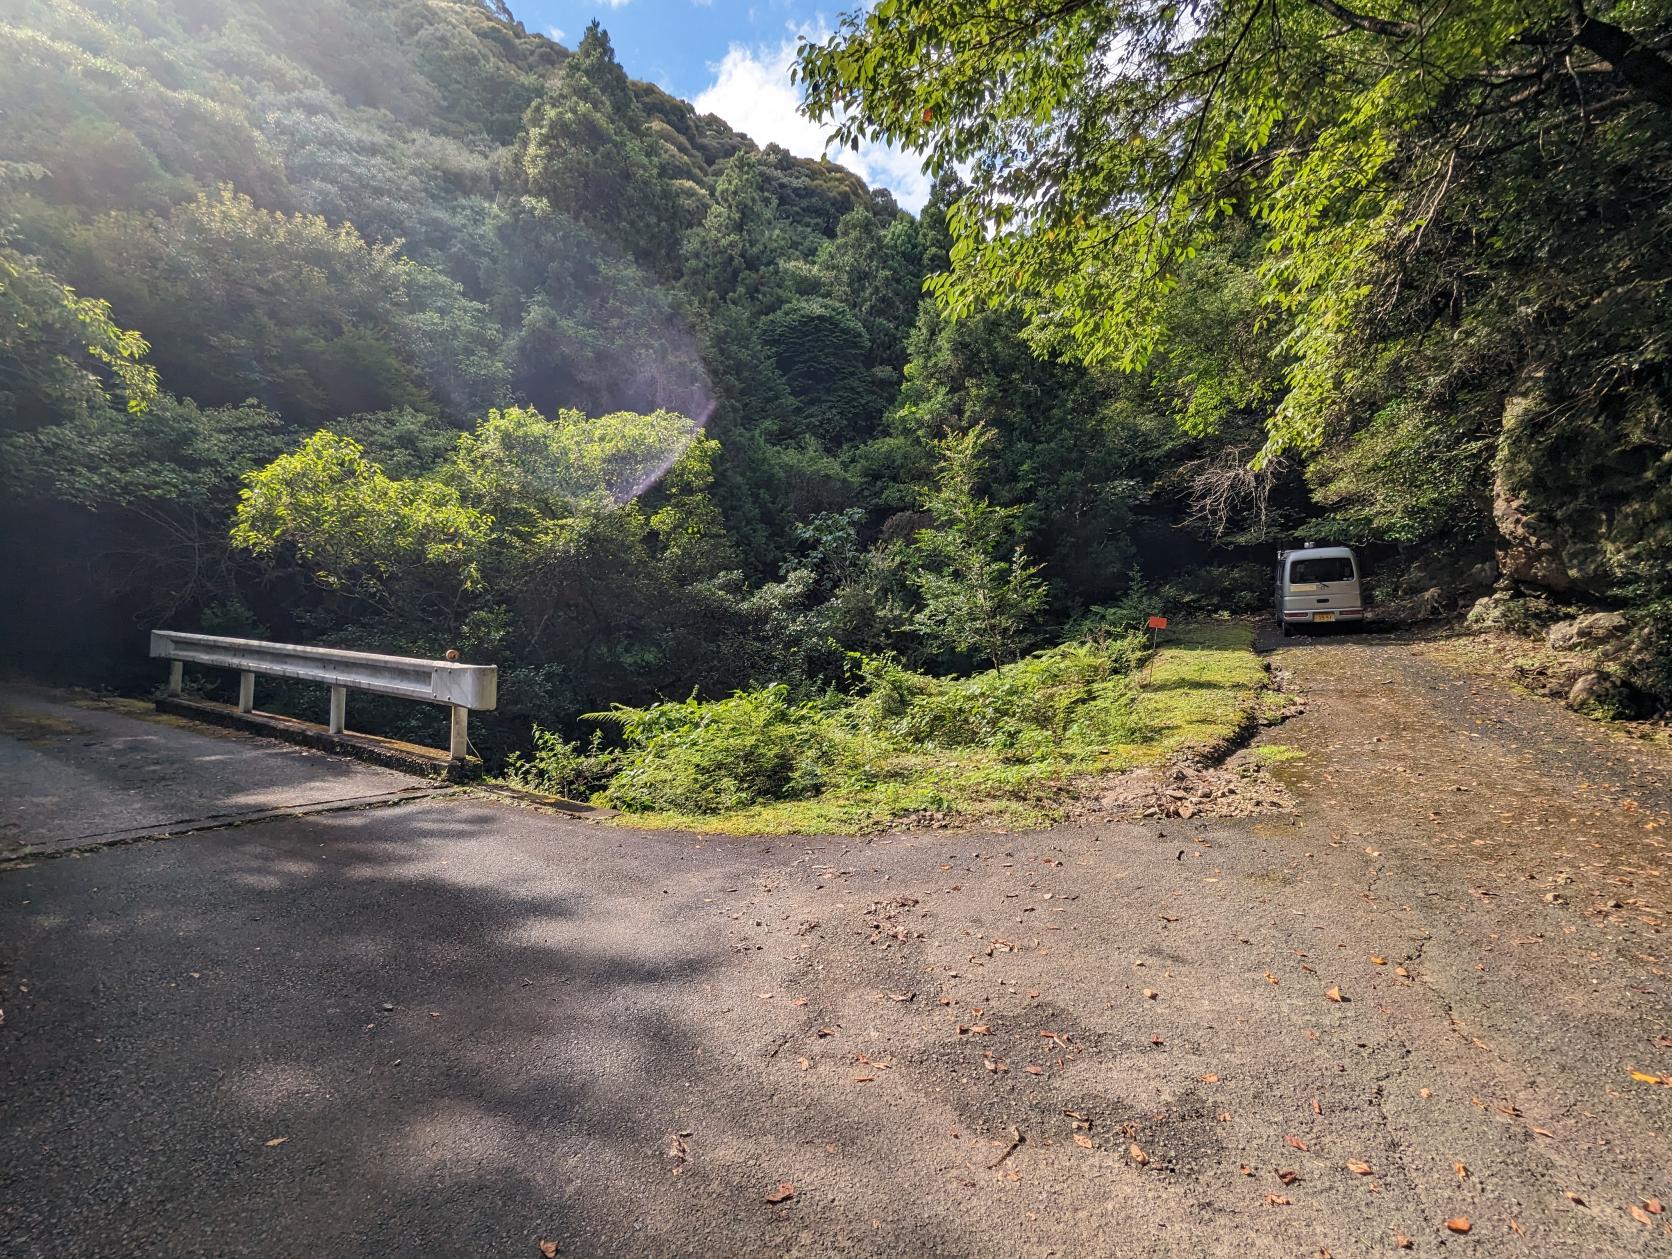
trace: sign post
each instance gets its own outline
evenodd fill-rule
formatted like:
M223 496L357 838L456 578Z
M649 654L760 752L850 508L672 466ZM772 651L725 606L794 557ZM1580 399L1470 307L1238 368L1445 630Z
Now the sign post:
M1145 680L1150 680L1153 676L1154 658L1158 646L1159 632L1168 627L1168 620L1165 616L1157 615L1149 615L1147 625L1152 634L1152 654L1147 671L1149 677Z

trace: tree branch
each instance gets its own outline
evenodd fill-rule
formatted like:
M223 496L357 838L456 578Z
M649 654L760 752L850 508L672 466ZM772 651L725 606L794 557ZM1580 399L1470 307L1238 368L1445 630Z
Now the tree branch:
M1358 29L1392 39L1403 40L1416 36L1419 32L1417 24L1408 21L1385 19L1355 12L1332 0L1311 0L1312 3L1334 17Z
M1642 96L1664 108L1672 106L1672 63L1625 29L1585 13L1581 5L1573 3L1573 40L1611 65L1624 81ZM1327 0L1313 0L1323 4Z

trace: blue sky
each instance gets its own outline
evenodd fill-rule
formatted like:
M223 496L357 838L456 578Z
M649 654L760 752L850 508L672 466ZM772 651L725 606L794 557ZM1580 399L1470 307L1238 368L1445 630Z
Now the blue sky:
M631 76L650 81L720 117L761 144L774 142L799 155L813 157L824 151L824 132L796 111L799 98L787 75L798 35L826 33L840 13L862 5L859 0L747 0L510 0L513 12L530 30L540 30L572 48L594 16L608 30L620 61ZM843 153L839 159L874 185L889 186L902 206L916 211L928 194L928 183L913 158L885 146L867 145L857 153Z

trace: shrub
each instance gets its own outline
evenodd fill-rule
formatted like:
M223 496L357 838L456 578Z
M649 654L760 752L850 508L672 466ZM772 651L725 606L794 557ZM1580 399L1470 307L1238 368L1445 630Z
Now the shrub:
M948 680L911 672L893 658L853 656L855 694L797 701L783 683L705 703L696 699L594 715L619 725L624 746L614 763L547 734L530 759L516 763L513 780L553 791L591 780L605 765L613 772L600 799L625 811L712 815L765 804L933 778L939 773L1025 763L1055 769L1086 763L1117 745L1142 741L1147 735L1127 673L1143 656L1141 636L1127 633L1098 643L1073 642L1036 654L1004 668Z
M1238 564L1188 569L1161 590L1161 607L1169 615L1197 612L1204 614L1257 612L1268 609L1272 603L1274 583L1272 567L1246 561Z
M504 777L514 784L534 791L575 799L588 799L608 781L618 765L619 753L602 748L602 735L596 732L586 750L577 742L565 741L558 733L535 725L532 733L533 747L527 755L513 753L507 758L503 771Z
M709 814L725 812L761 802L804 798L819 791L834 750L825 704L792 701L787 686L777 684L757 690L737 692L725 699L702 702L693 697L681 703L663 703L644 708L619 708L592 718L619 724L625 745L619 769L602 794L606 804L631 812L667 811Z

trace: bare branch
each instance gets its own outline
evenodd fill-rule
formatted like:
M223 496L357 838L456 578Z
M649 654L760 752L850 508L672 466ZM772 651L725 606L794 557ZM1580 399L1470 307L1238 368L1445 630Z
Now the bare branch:
M1185 464L1180 469L1189 487L1191 505L1187 523L1206 525L1217 538L1229 531L1233 519L1246 513L1252 530L1261 534L1265 532L1271 490L1286 467L1282 458L1267 459L1257 470L1251 463L1252 454L1246 446L1227 447L1211 456Z

